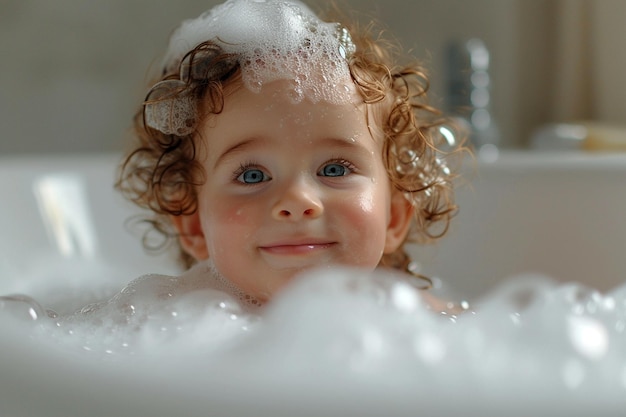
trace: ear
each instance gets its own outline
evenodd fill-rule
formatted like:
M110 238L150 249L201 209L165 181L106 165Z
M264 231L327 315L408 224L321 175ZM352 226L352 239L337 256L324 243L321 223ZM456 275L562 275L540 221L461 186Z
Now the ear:
M208 249L202 228L198 212L188 215L171 216L170 218L174 226L177 230L179 234L179 240L183 249L197 260L203 260L209 257Z
M391 190L390 216L387 228L384 252L386 254L394 252L403 244L411 226L414 212L414 206L405 198L403 193L397 190Z

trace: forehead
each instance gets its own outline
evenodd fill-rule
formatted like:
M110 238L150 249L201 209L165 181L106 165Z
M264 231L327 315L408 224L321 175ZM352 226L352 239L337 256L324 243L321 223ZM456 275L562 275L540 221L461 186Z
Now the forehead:
M268 83L258 92L251 91L241 85L235 85L225 91L224 106L221 113L213 117L213 121L208 124L224 123L229 120L239 126L250 125L252 121L257 122L267 121L268 126L278 129L292 125L297 126L304 126L314 122L323 122L330 127L340 128L343 124L348 128L353 129L356 124L366 126L365 104L352 83L346 85L346 89L350 94L351 100L340 103L330 103L326 101L315 101L306 95L302 96L298 90L297 85L293 80L280 80ZM320 88L330 88L321 84ZM276 120L281 123L275 125Z
M368 122L366 105L354 89L354 101L347 103L335 104L322 101L316 103L307 99L297 101L292 98L292 86L288 79L269 83L258 93L250 91L243 87L235 88L225 96L223 111L219 114L210 116L201 127L200 131L205 139L209 153L213 155L230 146L252 139L259 139L293 149L297 151L315 143L319 144L330 143L326 139L336 139L363 144L373 151L379 150L378 141L373 139Z

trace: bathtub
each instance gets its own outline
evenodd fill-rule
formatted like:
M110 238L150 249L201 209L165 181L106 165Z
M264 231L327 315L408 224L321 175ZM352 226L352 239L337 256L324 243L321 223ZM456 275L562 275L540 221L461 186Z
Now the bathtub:
M165 255L156 256L143 248L140 242L142 232L132 225L132 218L143 213L126 201L114 189L116 168L121 159L119 155L108 154L99 156L91 155L26 157L22 156L0 158L0 188L8 191L7 197L3 199L0 220L0 228L3 232L0 238L0 294L27 291L48 301L50 287L58 286L57 294L75 286L89 285L90 275L107 276L102 282L110 282L111 288L117 288L138 275L155 272L175 275L180 272L172 258ZM68 310L85 301L79 299L74 306L69 299L64 299L62 304L71 303L66 307L58 307Z
M402 366L388 371L368 362L348 375L311 367L297 355L281 353L282 346L267 344L246 357L246 347L223 362L241 364L235 368L225 368L222 363L207 364L161 361L157 364L140 358L130 363L98 362L54 348L42 350L26 329L5 329L0 342L0 416L79 416L256 415L338 415L405 416L421 411L427 415L527 415L531 412L547 415L620 415L626 404L620 390L626 391L626 368L622 359L616 361L618 380L607 378L609 403L598 404L579 375L596 359L566 362L566 377L575 384L551 394L543 389L554 381L525 374L529 379L518 382L501 374L487 385L455 370L438 371L436 367L423 367L425 383L415 384L403 374ZM459 211L446 237L437 245L410 248L423 273L434 278L436 294L457 301L478 302L505 281L544 276L559 283L576 282L605 292L623 283L626 272L626 221L626 155L502 152L497 160L469 162L458 195ZM27 293L59 313L70 312L90 302L112 295L134 277L147 273L178 274L180 270L169 256L149 254L141 247L139 234L127 220L141 213L112 190L118 155L51 157L13 157L0 159L0 188L4 190L0 228L0 294ZM310 346L309 334L288 331L281 341ZM367 333L367 345L375 350L386 344ZM559 358L559 346L547 349L554 358ZM349 326L365 325L357 314ZM318 313L304 312L303 317L318 320ZM432 357L434 344L425 344L426 352ZM478 343L476 335L467 335L472 343Z
M526 273L544 274L560 282L577 282L602 291L609 291L626 280L626 220L626 154L592 154L573 151L556 153L543 152L509 151L490 162L480 161L467 163L457 196L460 209L450 228L448 235L432 247L413 248L413 257L421 262L424 273L437 278L438 285L448 289L452 297L475 300L494 288L504 280Z

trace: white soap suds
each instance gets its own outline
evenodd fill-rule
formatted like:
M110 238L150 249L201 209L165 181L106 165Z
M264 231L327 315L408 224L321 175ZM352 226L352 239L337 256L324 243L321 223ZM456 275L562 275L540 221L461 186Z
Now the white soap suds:
M164 133L169 134L185 135L192 131L197 121L197 108L192 98L187 93L180 96L174 96L175 93L185 88L185 83L179 80L167 80L157 84L152 88L149 100L145 103L146 107L144 114L146 124Z
M235 54L242 69L243 83L249 90L259 92L263 84L276 80L292 80L294 84L293 97L296 102L306 97L316 102L322 100L334 103L343 103L351 100L351 80L346 58L355 51L349 33L336 23L327 23L320 20L305 4L298 1L270 0L263 1L247 0L229 0L194 19L184 21L172 35L164 60L164 66L169 72L175 71L184 55L202 42L213 41L227 53Z
M216 349L228 341L252 328L258 320L257 311L260 307L260 303L242 292L236 287L214 272L209 263L199 263L180 277L157 275L145 275L131 282L110 299L88 304L70 314L58 314L51 310L46 311L53 328L42 326L43 336L55 339L62 345L101 356L114 357L120 355L144 354L160 347L170 349L181 341L184 346L191 339L198 343L204 343L204 353ZM26 303L13 314L36 319L45 319L45 309L34 300L24 296L12 296L11 303L23 298Z
M44 384L47 395L97 399L99 387L112 387L122 401L112 401L110 388L100 415L137 415L137 410L155 416L171 415L174 409L181 415L198 416L211 409L216 415L384 415L388 416L413 415L415 410L431 415L529 415L609 415L626 407L626 336L626 285L604 294L576 284L559 284L540 276L517 276L469 308L465 302L458 312L435 310L418 290L394 274L344 269L314 271L300 277L267 306L257 309L227 292L209 276L206 266L183 278L152 275L137 280L106 302L92 304L72 314L50 316L33 299L0 298L0 321L4 334L0 342L0 351L15 359L0 365L0 386L13 386L17 380L29 394L29 405L51 406L37 393L41 382L56 374L60 384ZM0 390L0 407L34 414L7 391ZM58 411L42 415L74 415ZM27 363L28 377L21 376ZM93 388L84 380L88 374Z

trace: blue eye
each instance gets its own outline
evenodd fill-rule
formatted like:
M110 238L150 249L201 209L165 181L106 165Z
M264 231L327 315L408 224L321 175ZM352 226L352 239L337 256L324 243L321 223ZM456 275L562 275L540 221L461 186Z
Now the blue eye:
M337 163L331 163L324 166L320 172L320 175L330 177L334 177L345 176L350 172L349 168L341 164Z
M256 169L247 169L237 176L237 181L247 184L255 184L270 180L270 178L261 170Z

